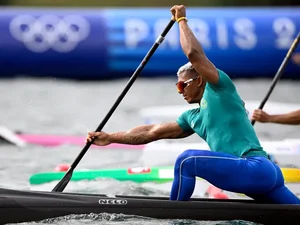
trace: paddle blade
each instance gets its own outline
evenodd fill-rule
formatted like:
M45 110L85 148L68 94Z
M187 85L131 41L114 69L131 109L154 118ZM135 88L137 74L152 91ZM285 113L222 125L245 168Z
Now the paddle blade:
M72 178L73 170L72 168L71 170L71 166L70 168L62 179L63 180L60 180L58 184L53 188L52 192L62 192L65 188L71 179Z

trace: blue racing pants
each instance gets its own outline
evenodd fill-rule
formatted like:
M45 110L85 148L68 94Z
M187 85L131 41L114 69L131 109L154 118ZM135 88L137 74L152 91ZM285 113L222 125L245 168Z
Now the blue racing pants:
M219 152L214 152L206 150L187 150L180 154L177 158L174 169L174 179L171 192L170 199L173 200L185 201L189 200L193 193L197 176L206 180L210 183L219 188L231 192L242 193L260 202L268 203L289 204L300 204L300 200L285 186L282 171L275 163L271 162L268 158L255 156L240 158L232 155Z

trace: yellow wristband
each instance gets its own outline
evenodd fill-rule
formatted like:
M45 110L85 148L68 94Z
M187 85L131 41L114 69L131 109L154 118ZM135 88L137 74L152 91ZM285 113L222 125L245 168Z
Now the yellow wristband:
M178 23L182 20L186 20L186 23L188 21L186 17L181 17L177 19L176 22Z

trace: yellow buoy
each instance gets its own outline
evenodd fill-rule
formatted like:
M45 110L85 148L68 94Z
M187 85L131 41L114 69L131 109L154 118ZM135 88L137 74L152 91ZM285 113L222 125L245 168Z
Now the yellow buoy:
M286 183L300 183L300 169L298 168L281 168L282 174L283 172L284 179Z

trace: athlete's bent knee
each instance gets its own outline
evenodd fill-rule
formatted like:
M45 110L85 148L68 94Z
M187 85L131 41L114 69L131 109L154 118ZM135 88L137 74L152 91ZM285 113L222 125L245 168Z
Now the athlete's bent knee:
M190 149L186 150L179 155L176 160L176 165L179 165L183 163L181 162L183 162L189 158L195 156L195 151L199 151L197 150Z

